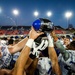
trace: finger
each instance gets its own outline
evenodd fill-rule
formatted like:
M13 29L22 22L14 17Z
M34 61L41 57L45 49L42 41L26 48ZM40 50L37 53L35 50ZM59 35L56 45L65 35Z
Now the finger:
M34 31L33 28L32 26L30 32L33 32Z
M44 32L40 32L39 35L45 34L44 33Z
M32 25L31 29L34 30L33 26Z

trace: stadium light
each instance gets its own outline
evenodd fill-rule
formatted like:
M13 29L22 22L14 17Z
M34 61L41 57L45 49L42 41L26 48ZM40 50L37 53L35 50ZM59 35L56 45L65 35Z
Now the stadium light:
M67 18L67 25L69 25L70 21L70 19L72 16L73 15L71 11L69 11L65 13L65 17Z
M53 16L52 15L52 12L49 11L45 14L49 17Z
M39 14L39 13L40 12L36 11L33 13L36 18Z
M11 12L16 16L20 15L19 14L19 10L17 9L15 9ZM15 17L16 28L17 30L17 18Z
M72 12L66 12L65 15L66 18L68 18L72 17Z
M15 16L19 15L19 11L16 9L15 9L12 11Z

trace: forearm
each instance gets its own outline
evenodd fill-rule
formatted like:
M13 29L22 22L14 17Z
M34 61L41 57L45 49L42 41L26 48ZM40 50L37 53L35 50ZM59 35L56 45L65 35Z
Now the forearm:
M28 39L27 37L25 38L21 41L16 44L10 48L9 49L10 53L12 54L21 50L25 45Z
M61 43L55 33L52 37L53 37L56 47L60 50L60 52L63 56L64 60L67 60L69 58L69 54L65 49L64 47Z
M30 51L32 47L32 45L34 41L34 39L28 39L28 40L26 44L21 52L21 53L15 65L15 70L16 68L15 73L15 75L23 75L24 73L24 69L29 56Z
M60 67L58 63L56 61L58 60L54 61L54 63L52 63L52 67L53 71L56 75L62 75Z
M55 43L55 44L60 51L60 52L62 55L64 59L64 60L68 60L68 59L70 56L68 52L66 51L64 47L58 39Z
M16 61L14 73L17 75L23 75L24 71L25 65L29 56L30 48L25 46L20 55L17 61Z
M48 53L49 51L49 57L51 60L53 72L58 75L61 75L61 71L58 63L58 59L55 51L53 47L49 47Z

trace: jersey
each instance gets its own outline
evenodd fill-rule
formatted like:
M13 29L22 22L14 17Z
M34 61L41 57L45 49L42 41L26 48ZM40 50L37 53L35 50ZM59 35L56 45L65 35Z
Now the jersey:
M50 75L52 70L52 66L51 61L48 57L40 57L39 59L37 68L39 69L39 75Z
M0 50L1 54L0 61L0 69L2 69L8 67L12 58L12 57L8 49L8 46L6 44L2 44L0 41Z
M70 55L69 59L65 61L61 53L59 56L59 61L64 63L66 65L70 67L70 70L71 68L74 72L75 70L75 51L73 50L66 50L69 54Z
M20 52L17 52L13 54L13 59L15 62L18 58L20 54Z

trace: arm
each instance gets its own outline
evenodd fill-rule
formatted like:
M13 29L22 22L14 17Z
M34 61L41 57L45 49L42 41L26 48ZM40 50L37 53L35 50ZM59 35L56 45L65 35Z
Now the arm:
M58 39L55 43L55 44L60 51L60 52L62 55L65 61L67 61L68 60L70 56L68 52L66 51L64 47Z
M49 57L51 60L52 64L52 68L56 75L61 75L61 71L59 66L58 61L57 55L54 48L53 40L51 36L49 35L51 34L47 34L48 40L49 40L48 51Z
M23 75L24 73L24 71L25 65L28 59L30 50L31 48L27 46L25 46L21 52L21 53L17 61L16 62L14 69L13 75Z
M23 48L26 43L28 39L27 37L25 38L13 46L9 47L11 46L8 47L10 53L12 54L19 51Z
M54 41L56 46L60 51L60 52L62 55L65 61L69 59L70 55L69 54L65 49L64 47L59 40L55 33L55 31L53 31L51 35L52 35Z
M30 50L32 47L32 46L34 39L35 39L40 35L44 33L40 32L42 33L37 33L32 27L32 29L29 34L29 38L26 44L21 52L21 53L16 63L14 68L13 75L24 75L24 71L25 65L28 59Z
M51 60L52 64L52 68L56 75L61 75L61 71L58 63L58 59L55 51L53 47L49 47L48 49L49 57Z

